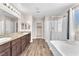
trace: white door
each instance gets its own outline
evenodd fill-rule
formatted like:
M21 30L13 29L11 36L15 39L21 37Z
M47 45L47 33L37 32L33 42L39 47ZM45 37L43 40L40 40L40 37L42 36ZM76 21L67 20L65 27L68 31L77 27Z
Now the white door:
M36 24L36 30L37 28L36 33L36 37L39 38L43 38L43 24L41 22Z

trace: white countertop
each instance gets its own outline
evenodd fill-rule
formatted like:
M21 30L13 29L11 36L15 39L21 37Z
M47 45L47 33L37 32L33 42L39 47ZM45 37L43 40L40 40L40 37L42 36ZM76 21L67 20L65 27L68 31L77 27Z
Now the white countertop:
M11 40L13 38L9 37L4 37L6 38L0 38L0 45L1 45Z
M6 37L0 38L0 45L4 44L8 42L16 39L25 35L29 33L29 32L22 33L18 32L20 33L15 33L9 34L9 37Z
M55 47L61 55L66 56L79 56L79 41L51 41L51 42Z

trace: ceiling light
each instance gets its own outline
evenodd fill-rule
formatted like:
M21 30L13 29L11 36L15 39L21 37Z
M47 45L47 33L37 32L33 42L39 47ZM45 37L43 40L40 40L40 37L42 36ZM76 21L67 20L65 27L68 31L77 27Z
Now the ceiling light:
M40 9L36 7L36 13L40 13Z
M36 6L36 10L39 10L38 6L37 8Z
M36 10L36 13L40 13L39 9L37 12Z

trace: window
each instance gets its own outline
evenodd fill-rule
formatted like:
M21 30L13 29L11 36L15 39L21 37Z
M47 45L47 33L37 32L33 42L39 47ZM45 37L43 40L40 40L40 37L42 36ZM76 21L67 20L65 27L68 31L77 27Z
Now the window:
M76 30L79 30L79 9L78 9L74 10L74 11L75 23Z
M58 19L56 20L52 20L51 23L51 28L53 32L62 32L62 19Z

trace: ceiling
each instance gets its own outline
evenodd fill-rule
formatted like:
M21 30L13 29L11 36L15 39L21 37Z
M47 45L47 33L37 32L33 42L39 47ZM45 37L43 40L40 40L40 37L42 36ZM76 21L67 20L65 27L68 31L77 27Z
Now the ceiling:
M22 15L26 15L39 16L59 16L65 13L68 9L74 5L74 3L12 3L14 4L10 3L17 9L19 10L17 11L20 11Z

